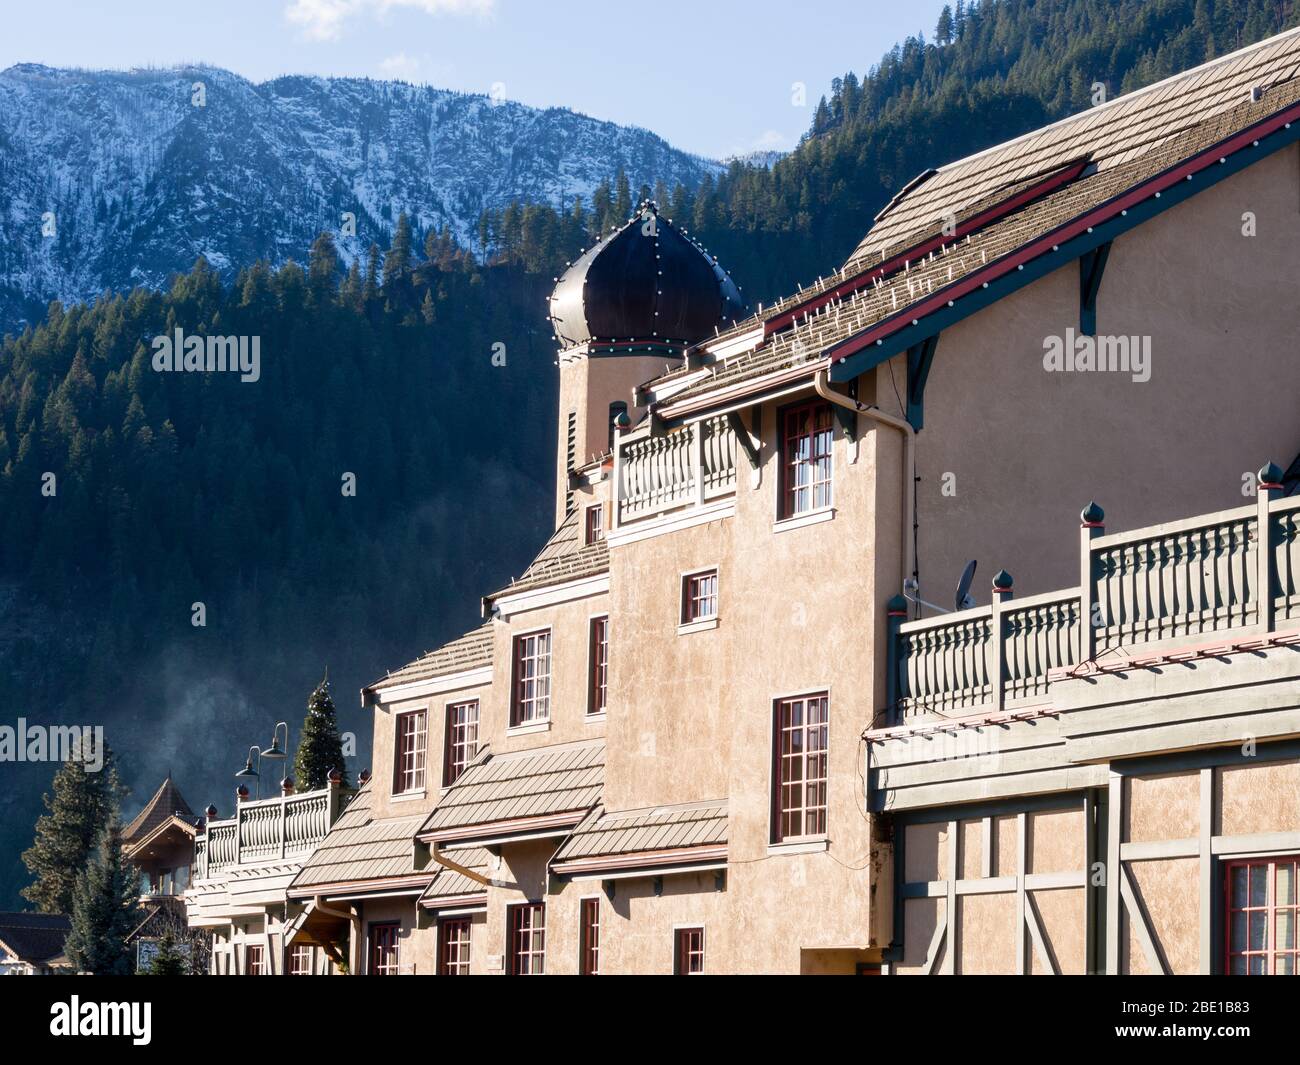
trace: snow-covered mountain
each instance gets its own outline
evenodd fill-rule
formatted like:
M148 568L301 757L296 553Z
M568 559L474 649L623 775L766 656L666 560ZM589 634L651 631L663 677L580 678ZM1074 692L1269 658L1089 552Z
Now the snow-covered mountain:
M226 276L257 258L303 260L316 233L334 231L345 261L364 254L372 239L384 248L399 211L405 210L417 229L448 224L465 246L476 247L475 225L482 211L517 198L568 205L623 167L634 189L659 179L692 187L721 164L679 151L646 130L615 125L560 108L543 109L401 82L291 76L256 85L223 69L204 67L96 73L22 64L0 72L0 330L9 329L52 299L80 299L138 284L159 285L174 271L187 270L201 253ZM355 215L356 236L339 236L345 212Z

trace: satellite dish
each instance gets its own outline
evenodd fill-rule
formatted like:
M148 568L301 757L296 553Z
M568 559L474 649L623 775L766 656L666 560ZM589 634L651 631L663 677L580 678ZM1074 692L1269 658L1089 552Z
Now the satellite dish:
M977 566L977 561L972 559L965 566L957 587L954 600L955 605L954 609L959 611L975 606L975 600L970 594L970 589Z

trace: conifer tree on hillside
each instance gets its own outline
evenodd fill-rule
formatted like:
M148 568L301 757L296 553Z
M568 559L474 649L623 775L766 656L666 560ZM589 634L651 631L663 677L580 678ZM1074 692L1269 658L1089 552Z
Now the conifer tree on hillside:
M410 273L412 265L412 235L406 212L402 211L399 215L390 246L384 257L382 277L383 284L386 289L395 282L406 279Z
M71 929L65 944L65 952L79 971L96 975L129 975L132 970L131 951L127 939L139 921L138 898L138 878L135 868L123 858L120 827L115 812L101 832L96 852L88 864L77 876L71 910Z
M311 694L300 736L295 761L295 779L297 789L301 791L314 790L326 786L330 770L337 769L343 774L343 785L348 786L349 782L337 721L336 709L332 697L327 673Z
M105 744L103 767L97 772L88 772L78 751L55 772L51 791L42 797L48 812L36 821L34 843L21 856L35 880L20 893L43 913L68 913L72 910L76 877L87 865L94 852L104 827L114 815L121 794L113 754Z

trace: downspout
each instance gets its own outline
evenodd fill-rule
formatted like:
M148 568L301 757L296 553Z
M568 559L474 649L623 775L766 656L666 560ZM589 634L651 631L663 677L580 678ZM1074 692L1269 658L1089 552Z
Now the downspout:
M903 590L914 571L913 542L915 455L915 430L907 420L884 413L876 407L863 404L830 387L827 369L821 369L816 372L813 384L817 395L830 402L902 433L904 440L904 448L902 478L903 516L902 541L902 573L899 589Z

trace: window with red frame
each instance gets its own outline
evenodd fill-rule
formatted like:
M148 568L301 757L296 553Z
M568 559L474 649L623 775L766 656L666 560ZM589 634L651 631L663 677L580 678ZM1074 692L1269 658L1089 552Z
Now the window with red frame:
M447 714L443 785L449 788L478 754L478 742L480 711L478 699L447 705Z
M1300 971L1300 947L1297 940L1297 922L1300 918L1300 906L1297 901L1297 878L1300 874L1300 854L1229 862L1225 870L1225 890L1226 912L1225 929L1227 973L1233 975L1297 975Z
M716 618L718 609L718 571L714 569L688 575L683 578L681 622L685 624Z
M674 969L674 975L698 975L704 973L704 929L699 927L681 928L676 930Z
M451 918L440 921L438 925L439 939L439 975L469 975L471 954L471 918Z
M370 975L399 975L399 938L400 924L392 923L374 924L370 926L370 947L369 970Z
M829 699L825 693L777 700L775 718L775 752L776 772L774 836L777 841L825 835L826 829L827 791L827 754Z
M548 630L514 637L514 677L511 722L512 727L549 721L551 670L551 632Z
M295 945L290 951L289 975L312 975L312 947L305 945Z
M590 643L589 658L591 671L588 710L589 714L605 713L607 706L608 658L609 648L609 617L605 616L592 619L590 625Z
M833 415L828 403L813 403L788 409L783 414L781 423L782 491L781 518L788 518L831 506Z
M263 947L250 945L246 947L246 975L265 975Z
M509 906L507 910L509 935L509 975L540 975L544 973L545 939L545 905L541 903L528 903Z
M596 504L587 507L585 511L585 530L584 541L586 545L591 545L604 538L603 504Z
M396 766L394 786L394 794L401 794L424 789L425 783L427 733L427 712L423 710L400 715L396 718Z
M600 905L598 898L581 899L580 922L580 958L579 975L599 975L599 965Z

